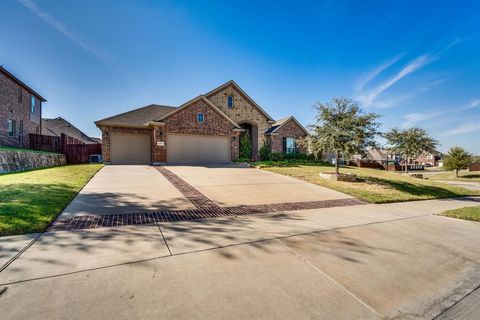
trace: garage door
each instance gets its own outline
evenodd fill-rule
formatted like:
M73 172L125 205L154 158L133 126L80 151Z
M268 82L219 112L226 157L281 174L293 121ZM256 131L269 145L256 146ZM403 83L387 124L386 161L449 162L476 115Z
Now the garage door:
M150 154L151 150L151 138L149 134L138 134L116 133L111 133L110 140L111 164L126 164L130 165L137 164L150 164L151 160Z
M167 162L172 163L230 163L230 153L229 138L227 137L192 135L172 134L168 134L167 139Z

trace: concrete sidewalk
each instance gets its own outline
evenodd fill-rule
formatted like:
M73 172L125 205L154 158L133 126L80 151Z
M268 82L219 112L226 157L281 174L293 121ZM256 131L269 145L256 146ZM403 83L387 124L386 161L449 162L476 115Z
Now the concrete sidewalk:
M480 224L433 215L443 210L480 204L476 201L457 199L319 209L272 214L116 228L110 228L71 232L53 232L45 234L0 274L0 290L6 288L0 299L1 319L62 319L67 317L73 319L135 318L216 319L230 318L297 319L325 318L332 319L377 319L381 318L432 319L474 290L480 283Z

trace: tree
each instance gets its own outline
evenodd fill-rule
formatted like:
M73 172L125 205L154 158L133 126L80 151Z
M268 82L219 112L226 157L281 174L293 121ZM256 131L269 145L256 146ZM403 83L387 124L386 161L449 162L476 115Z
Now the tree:
M458 171L463 169L467 169L469 165L473 162L473 156L464 149L460 147L452 147L444 157L444 165L447 170L451 170L455 171L456 176L458 179Z
M316 123L310 127L313 133L307 138L312 153L317 154L324 152L334 152L336 157L335 168L335 173L339 175L339 159L341 155L345 157L351 155L361 153L369 146L375 146L375 137L378 133L379 124L375 120L381 116L373 113L364 113L356 103L349 99L340 97L341 98L333 98L330 103L317 103L315 107L317 111Z
M405 157L405 173L408 173L408 161L424 152L433 152L439 142L429 136L425 130L417 127L403 130L396 128L391 129L390 131L384 134L384 136L390 146L390 148L394 153L402 155Z
M240 143L239 149L240 147L239 153L239 157L242 159L246 159L250 160L252 155L252 145L249 131L247 130L240 134L240 138L239 145Z

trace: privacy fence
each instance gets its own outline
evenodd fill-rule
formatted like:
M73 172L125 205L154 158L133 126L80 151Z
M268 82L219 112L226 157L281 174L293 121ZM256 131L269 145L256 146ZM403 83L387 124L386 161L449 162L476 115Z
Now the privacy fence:
M102 154L102 144L86 144L79 140L70 136L63 134L60 137L56 136L51 136L36 134L30 134L30 149L43 151L60 153L65 155L66 161L69 164L73 164L90 163L90 155L98 154Z

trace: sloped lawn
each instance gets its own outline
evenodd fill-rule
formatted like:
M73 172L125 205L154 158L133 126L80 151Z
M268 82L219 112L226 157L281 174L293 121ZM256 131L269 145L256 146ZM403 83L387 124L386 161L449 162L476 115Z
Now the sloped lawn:
M355 182L341 182L328 180L320 177L319 172L334 172L334 168L330 166L312 165L293 165L285 167L266 167L261 169L293 177L342 192L371 203L382 203L443 198L480 195L479 191L473 191L431 180L420 179L402 175L397 173L379 170L351 167L342 167L340 172L356 174L359 181Z
M84 165L75 165L36 170L24 172L0 175L0 236L39 232L43 231L71 201L74 197L90 179L104 165L96 164L86 164Z

